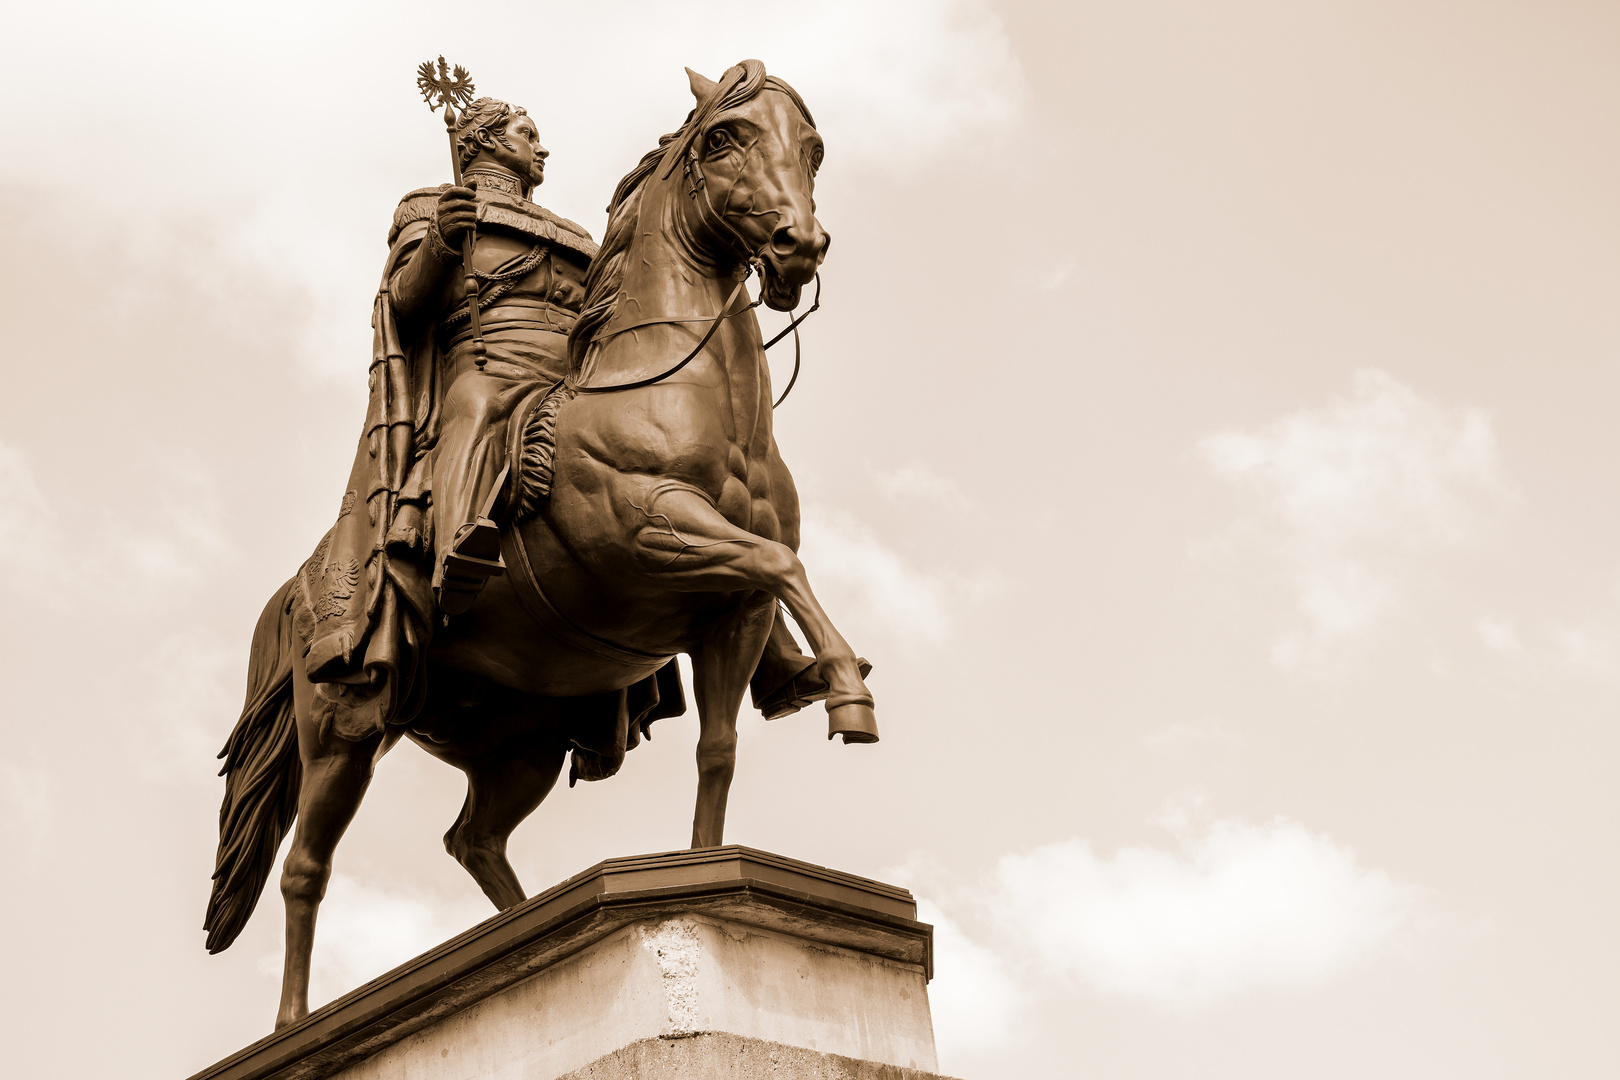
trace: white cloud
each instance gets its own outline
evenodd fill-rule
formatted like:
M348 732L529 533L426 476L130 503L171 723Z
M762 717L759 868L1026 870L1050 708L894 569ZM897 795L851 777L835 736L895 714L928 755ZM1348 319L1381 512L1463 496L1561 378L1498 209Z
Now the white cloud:
M1607 674L1614 669L1614 634L1611 630L1590 625L1561 625L1554 628L1555 655L1568 667L1589 672Z
M1053 292L1067 282L1078 265L1078 259L1070 254L1057 263L1049 270L1040 275L1035 286L1042 292Z
M851 155L891 166L901 154L919 156L962 147L965 135L1006 125L1018 116L1028 92L1022 68L1003 24L991 4L978 0L894 0L881 4L844 0L810 7L772 47L766 62L796 83L807 77L814 82L815 96L809 102L825 135L842 137Z
M1492 651L1501 654L1517 654L1523 652L1523 647L1514 624L1509 620L1496 616L1484 616L1477 621L1476 629L1484 645Z
M1352 850L1283 817L1259 826L1228 818L1193 826L1184 813L1171 811L1163 822L1179 842L1176 849L1126 847L1104 857L1078 838L1002 858L998 870L999 891L993 903L1026 952L1050 972L1078 980L1106 993L1177 1008L1194 1008L1261 990L1310 987L1345 973L1386 948L1414 924L1420 893L1379 870L1363 867Z
M1002 1043L1011 1035L1026 996L998 951L973 942L949 915L935 903L918 898L918 918L934 926L935 976L929 987L929 1000L938 1051L943 1063L964 1052L985 1049Z
M246 657L243 643L224 641L194 633L180 633L157 640L141 666L148 685L139 696L147 727L156 737L142 742L148 776L168 780L172 775L218 783L209 773L197 771L197 763L213 760L242 707L242 680Z
M385 886L348 874L334 873L320 910L311 979L310 997L312 1008L339 997L495 914L486 898L469 896L450 902L418 890ZM279 952L262 956L257 966L262 974L279 977L283 958Z
M1477 531L1483 512L1505 496L1490 420L1477 409L1447 407L1419 395L1380 370L1357 371L1351 397L1291 414L1256 432L1229 430L1205 438L1199 448L1211 470L1253 496L1259 513L1232 531L1234 539L1253 542L1281 561L1292 583L1305 627L1281 638L1273 647L1273 659L1284 667L1303 668L1320 662L1328 645L1369 632L1399 603L1413 557L1467 543Z
M1484 615L1474 623L1481 647L1492 657L1494 669L1513 678L1552 685L1575 683L1615 685L1620 676L1620 607L1610 601L1574 620L1548 619L1520 622L1495 614Z
M800 551L813 588L836 620L888 632L902 641L936 642L948 635L955 612L961 605L975 601L995 590L989 578L965 579L955 575L931 573L918 569L882 541L874 532L847 511L812 503L803 507Z
M0 839L10 839L11 843L0 845L0 854L17 870L42 866L54 848L59 849L61 845L52 843L55 814L55 777L44 766L0 761Z
M1194 721L1180 721L1144 736L1140 742L1146 749L1170 753L1207 753L1241 746L1245 739L1218 717L1210 716Z
M21 452L0 442L0 571L7 581L21 583L30 572L31 556L37 556L55 527L54 516L26 459Z
M52 814L51 777L44 769L11 763L0 763L0 802L5 810L0 818L7 826L36 837L42 835L48 824Z
M144 472L159 494L142 513L161 521L161 527L144 527L135 515L122 515L117 529L109 529L81 507L60 508L46 498L30 464L20 452L0 442L0 585L27 592L35 601L65 606L118 598L136 604L149 603L153 594L174 586L200 584L206 571L229 557L233 549L223 526L211 476L169 460L149 463Z
M961 505L968 499L955 479L937 472L925 464L915 463L895 469L876 472L875 479L878 487L889 497L906 497L931 500L950 505Z
M164 224L176 214L302 294L301 361L344 385L364 385L370 303L393 201L412 188L449 179L442 133L413 88L415 62L430 58L420 27L442 23L440 6L413 0L335 5L295 0L265 8L178 0L160 5L97 4L31 5L8 12L12 37L42 45L17 52L11 82L22 94L0 119L0 176L30 184L35 178L33 116L95 113L104 119L104 138L59 149L51 181L80 201L142 207L139 217ZM756 57L802 92L828 143L823 203L861 195L861 171L915 171L947 155L961 156L1021 116L1029 87L1008 34L991 0L827 0L782 17L762 17L758 5L737 0L689 0L681 5L644 0L611 4L488 8L510 32L490 35L475 20L433 38L451 59L471 65L479 88L531 108L555 157L541 201L599 233L613 185L689 108L683 64L715 77L743 58ZM185 185L174 185L173 154L206 130L211 151L188 160ZM330 118L335 103L368 116L366 134ZM287 78L287 56L293 52L316 78ZM190 261L219 279L217 262L198 257ZM107 160L119 161L117 184L105 183ZM153 101L185 101L184 109L147 109ZM343 176L344 185L321 184L322 176Z

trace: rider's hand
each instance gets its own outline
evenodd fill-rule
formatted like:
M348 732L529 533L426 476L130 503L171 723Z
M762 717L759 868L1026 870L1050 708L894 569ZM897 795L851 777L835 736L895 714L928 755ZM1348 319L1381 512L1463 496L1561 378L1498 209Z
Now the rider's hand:
M435 223L440 235L449 246L459 249L465 234L475 226L477 215L477 205L474 191L470 188L451 186L439 196L435 219Z

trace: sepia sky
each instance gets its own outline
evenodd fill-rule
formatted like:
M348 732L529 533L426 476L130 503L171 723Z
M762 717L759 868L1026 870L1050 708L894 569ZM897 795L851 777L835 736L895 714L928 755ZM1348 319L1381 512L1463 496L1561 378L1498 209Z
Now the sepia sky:
M1559 0L1143 0L754 3L65 3L0 7L9 91L0 121L0 850L5 941L0 1021L11 1076L181 1078L269 1032L280 978L281 904L273 886L235 946L209 958L201 934L222 784L214 756L238 714L253 620L335 516L364 409L370 306L397 197L449 178L442 128L414 92L415 64L440 53L472 69L480 90L528 106L552 155L538 201L600 235L613 185L690 107L683 64L711 76L751 56L802 92L828 145L816 198L832 243L797 389L777 414L778 440L806 501L804 560L828 611L874 670L881 744L829 744L820 707L768 725L746 708L726 839L910 887L937 928L938 974L930 988L943 1071L969 1079L1280 1080L1595 1078L1620 1075L1620 778L1620 5ZM388 756L339 855L316 946L315 998L327 1001L492 913L440 842L463 799L462 777L405 743ZM690 836L696 721L662 721L614 780L556 793L513 837L513 862L532 893L608 857L681 847Z

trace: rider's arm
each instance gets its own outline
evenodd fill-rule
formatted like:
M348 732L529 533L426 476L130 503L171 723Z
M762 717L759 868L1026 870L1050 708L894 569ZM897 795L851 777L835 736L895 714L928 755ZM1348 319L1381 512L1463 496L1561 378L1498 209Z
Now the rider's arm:
M430 221L426 235L407 259L404 266L392 276L389 285L390 298L397 317L408 320L424 311L461 263L461 239L476 221L476 204L472 189L451 187L441 194L435 214Z

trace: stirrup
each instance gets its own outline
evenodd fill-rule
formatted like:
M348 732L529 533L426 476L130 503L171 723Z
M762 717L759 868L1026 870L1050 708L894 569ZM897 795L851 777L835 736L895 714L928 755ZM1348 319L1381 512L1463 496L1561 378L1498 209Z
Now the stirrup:
M826 680L821 674L818 661L805 668L780 687L761 698L756 706L766 720L780 719L793 714L810 704L826 699L832 691ZM857 667L863 681L870 673L873 665L864 658L857 658Z
M445 557L442 581L439 590L439 606L445 615L458 615L468 610L489 578L502 575L507 571L500 552L498 526L489 518L480 516L476 521L459 529L451 550Z

